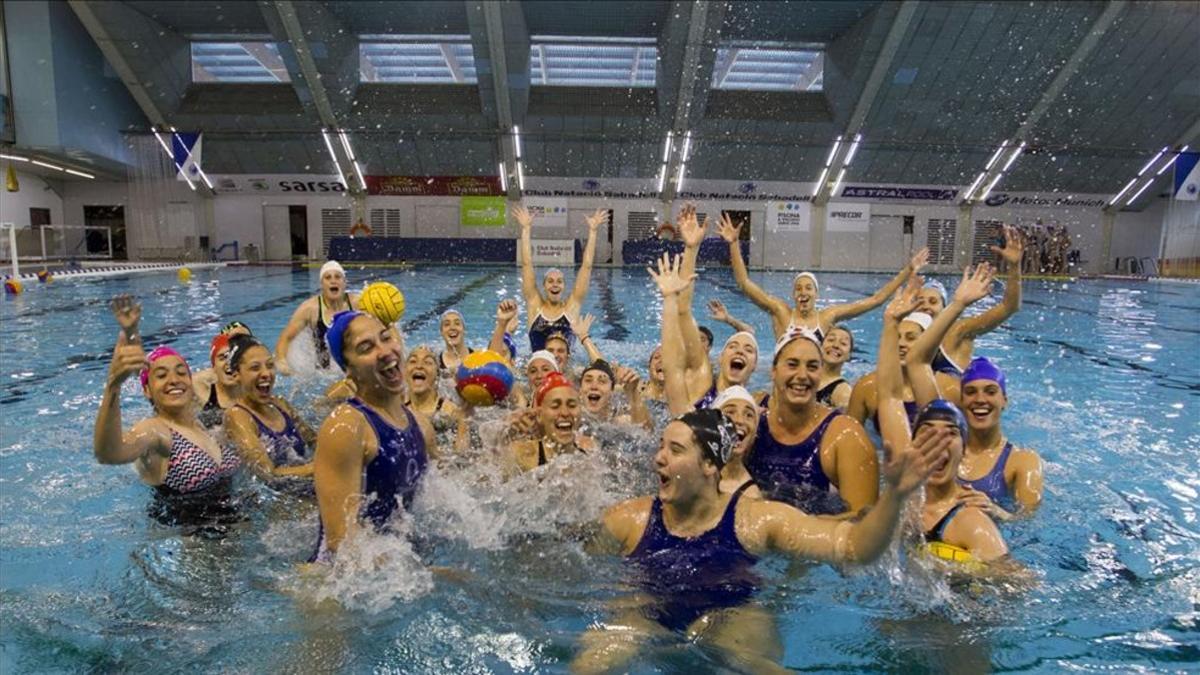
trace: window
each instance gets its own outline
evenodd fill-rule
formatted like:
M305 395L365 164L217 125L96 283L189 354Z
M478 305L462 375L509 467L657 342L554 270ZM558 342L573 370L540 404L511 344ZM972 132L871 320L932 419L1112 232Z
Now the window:
M264 41L248 42L191 42L192 77L194 83L290 83L290 76L280 56L276 43Z
M473 54L473 49L468 35L413 35L409 36L364 36L359 46L360 64L360 81L366 83L409 84L477 84L477 74Z
M822 90L824 54L818 49L794 49L730 46L718 48L713 74L712 88L728 90L772 91L786 91L801 92Z
M530 55L530 82L535 86L609 87L615 88L654 87L656 82L657 47L654 38L598 38L559 36L533 36Z

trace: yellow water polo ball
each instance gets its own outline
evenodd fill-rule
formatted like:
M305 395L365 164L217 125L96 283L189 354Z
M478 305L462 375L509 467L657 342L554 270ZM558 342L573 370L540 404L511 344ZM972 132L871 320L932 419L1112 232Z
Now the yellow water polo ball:
M186 267L181 267L178 271L177 275L178 279L181 283L189 283L192 277L192 273L190 269Z
M372 283L365 288L360 295L359 304L360 309L374 316L386 325L390 325L400 320L405 312L405 300L403 295L397 287L390 283L381 281Z

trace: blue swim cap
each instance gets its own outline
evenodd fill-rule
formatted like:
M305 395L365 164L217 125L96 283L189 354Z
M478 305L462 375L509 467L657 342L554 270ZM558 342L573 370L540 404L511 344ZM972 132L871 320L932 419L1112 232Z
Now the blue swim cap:
M944 421L953 423L957 426L965 444L967 436L967 424L965 418L957 406L945 399L938 398L932 401L920 410L916 418L913 427L914 435L922 424L932 421Z
M516 343L511 333L505 332L503 338L504 343L510 353L510 359L515 361L517 354L517 348Z
M1005 396L1007 396L1006 383L1006 377L1003 371L985 357L975 357L969 364L961 376L961 384L965 385L975 380L988 380L996 382L1000 387Z
M943 284L935 279L927 279L924 284L924 288L930 288L938 292L944 304L946 304L947 298L947 292Z
M346 371L345 358L343 351L343 345L344 333L352 321L359 316L365 316L363 312L351 310L346 310L336 314L326 332L326 339L332 359L334 360L342 371Z

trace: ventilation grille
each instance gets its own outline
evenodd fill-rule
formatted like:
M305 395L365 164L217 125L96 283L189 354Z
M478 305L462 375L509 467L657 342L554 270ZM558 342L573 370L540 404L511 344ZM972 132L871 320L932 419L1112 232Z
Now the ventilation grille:
M350 232L352 217L350 209L321 209L322 242L323 250L323 257L328 257L330 241L334 237L349 236Z
M369 213L369 224L373 236L384 237L397 237L401 236L401 213L400 209L389 208L385 209L371 209Z
M628 213L628 240L647 240L655 237L658 226L658 216L656 212L634 212L632 211Z
M954 255L956 243L956 219L929 219L927 231L927 244L930 254L930 264L937 266L952 266L954 262Z
M972 264L978 264L982 262L988 262L996 266L999 257L989 249L989 245L996 243L1002 237L1003 220L975 220L974 239L972 250Z

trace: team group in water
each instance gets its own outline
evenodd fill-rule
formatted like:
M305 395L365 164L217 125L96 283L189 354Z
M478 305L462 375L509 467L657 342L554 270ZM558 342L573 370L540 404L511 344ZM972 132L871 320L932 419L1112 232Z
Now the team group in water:
M592 317L582 316L602 210L588 217L589 237L572 290L554 268L538 284L531 258L531 214L517 205L529 355L516 346L518 304L500 301L489 344L519 381L505 401L504 432L492 452L507 479L573 453L617 452L586 433L594 424L627 425L655 435L658 449L646 458L658 480L658 493L611 505L587 543L591 550L625 557L637 599L585 633L573 667L581 672L621 668L648 639L676 634L702 640L745 668L775 669L783 653L772 619L754 600L762 582L753 569L758 558L770 552L838 565L871 563L888 548L914 493L925 543L911 552L937 560L954 575L1020 577L997 523L1034 514L1043 496L1042 462L1036 452L1009 442L1001 423L1008 402L1006 375L994 362L973 355L975 340L1018 312L1021 301L1022 238L1007 228L1003 247L994 246L1007 278L1002 299L985 311L966 316L965 309L989 295L997 272L986 263L965 271L953 293L919 274L928 254L924 250L875 294L856 302L818 307L820 284L812 272L796 275L790 301L769 294L750 279L738 245L739 229L725 216L716 230L730 247L733 277L745 295L770 316L774 334L767 340L712 300L711 315L736 329L712 360L713 334L698 324L692 309L697 252L709 226L686 206L676 223L685 247L679 256L664 255L649 272L662 297L661 340L643 372L606 362L589 333ZM131 463L159 498L193 504L227 499L232 477L241 471L315 497L320 521L311 562L332 563L348 538L389 532L415 498L430 467L478 449L480 411L453 395L453 375L470 352L462 314L452 309L440 316L441 350L421 345L405 353L399 329L362 310L339 264L331 260L320 269L320 293L301 304L271 349L235 320L211 341L210 368L193 373L185 357L167 346L144 352L137 334L141 307L129 296L116 297L111 306L120 330L94 432L94 455L103 464ZM317 398L312 415L325 417L316 430L276 392L277 376L291 374L291 344L303 331L312 331L319 363L335 363L345 376ZM852 385L841 375L856 340L844 322L883 306L876 369ZM126 428L119 403L122 382L137 374L154 414ZM754 393L746 387L761 358L771 358L769 390ZM878 449L863 426L869 418L883 441ZM588 356L582 369L572 363L580 350Z

